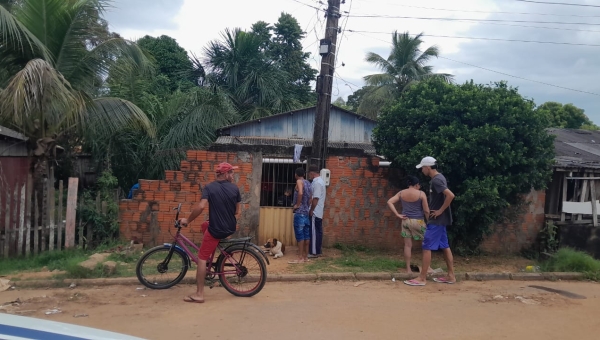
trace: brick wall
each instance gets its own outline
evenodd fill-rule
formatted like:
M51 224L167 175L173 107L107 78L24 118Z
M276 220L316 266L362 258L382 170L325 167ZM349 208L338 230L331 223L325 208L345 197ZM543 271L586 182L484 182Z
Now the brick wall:
M258 220L262 155L245 152L188 151L186 160L182 161L180 171L166 171L165 180L140 180L140 188L132 200L122 200L120 204L120 227L121 237L127 240L136 238L148 245L171 241L168 228L173 226L175 215L173 208L182 203L182 218L189 215L192 205L200 201L201 186L215 180L214 169L219 162L227 161L242 168L235 175L235 182L242 194L241 214L238 218L238 235L256 235ZM377 161L370 157L346 157L330 156L326 164L331 173L331 182L327 190L327 201L324 213L324 246L331 246L336 243L364 245L373 248L388 249L400 252L403 245L400 222L387 207L387 200L400 189L395 185L397 177L391 168L377 166ZM516 253L533 243L544 221L544 208L545 192L531 192L526 199L531 202L513 223L502 223L494 226L494 233L485 239L482 249L492 253ZM206 219L207 211L186 229L186 236L197 243L201 241L200 223Z
M238 219L238 234L249 235L257 229L255 224L248 216L251 210L250 187L252 183L253 158L251 154L243 152L222 153L190 150L187 154L187 159L181 162L180 171L166 171L164 180L139 180L140 186L133 199L120 201L120 234L123 239L130 240L136 238L145 244L152 245L170 241L172 238L169 234L168 230L174 231L173 226L176 213L173 209L177 207L178 203L182 203L181 217L187 217L191 211L192 205L200 202L201 192L201 186L215 180L216 176L214 170L219 163L226 161L241 167L235 174L235 183L240 189L242 196L242 202ZM195 242L200 242L202 238L200 224L207 218L207 210L186 229L186 236Z
M327 201L324 213L324 245L331 246L337 242L348 244L359 244L374 248L395 249L401 249L403 242L400 235L401 231L400 222L387 207L387 200L399 190L389 182L390 168L374 166L370 157L329 157L327 161L327 167L331 172L331 180L330 185L327 189Z
M517 215L514 221L507 221L498 224L493 227L493 233L485 238L481 248L486 252L498 254L517 254L524 248L529 248L536 240L537 236L545 221L545 191L536 191L532 190L524 199L530 203L517 212Z

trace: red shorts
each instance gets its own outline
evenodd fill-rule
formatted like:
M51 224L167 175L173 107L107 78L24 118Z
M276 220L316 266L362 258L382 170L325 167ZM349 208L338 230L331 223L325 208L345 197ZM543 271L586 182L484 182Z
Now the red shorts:
M203 233L203 239L200 247L198 256L200 260L207 261L210 257L215 251L220 241L220 240L213 237L208 230L209 222L210 221L206 221L201 225L201 229Z

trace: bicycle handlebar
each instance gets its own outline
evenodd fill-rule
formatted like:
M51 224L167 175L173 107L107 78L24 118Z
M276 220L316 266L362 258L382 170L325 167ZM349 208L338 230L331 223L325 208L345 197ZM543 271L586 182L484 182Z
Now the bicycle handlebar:
M179 222L179 215L181 208L182 203L179 203L177 208L173 208L173 210L177 210L175 221L175 227L180 228L181 228L181 226Z

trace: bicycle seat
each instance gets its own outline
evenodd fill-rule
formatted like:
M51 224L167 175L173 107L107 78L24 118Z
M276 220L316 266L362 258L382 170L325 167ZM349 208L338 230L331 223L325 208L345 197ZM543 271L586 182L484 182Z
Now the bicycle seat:
M220 240L219 244L228 243L241 243L246 242L252 239L252 237L243 237L243 238L225 239Z

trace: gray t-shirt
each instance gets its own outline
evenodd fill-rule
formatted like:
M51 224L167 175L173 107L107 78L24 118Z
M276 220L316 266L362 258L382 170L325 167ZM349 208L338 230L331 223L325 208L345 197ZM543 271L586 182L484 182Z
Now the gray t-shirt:
M443 192L447 189L447 183L446 179L442 174L438 174L431 180L430 187L430 191L429 204L430 210L436 210L440 209L443 205L445 200L445 196ZM452 216L450 206L437 218L428 220L428 224L448 226L452 224Z

